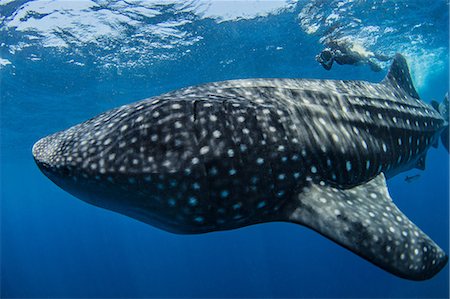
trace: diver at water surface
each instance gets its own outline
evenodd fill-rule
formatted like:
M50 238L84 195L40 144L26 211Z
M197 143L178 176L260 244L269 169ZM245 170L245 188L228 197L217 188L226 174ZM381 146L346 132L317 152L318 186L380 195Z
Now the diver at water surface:
M342 65L346 64L351 65L362 65L366 64L369 65L372 71L378 72L382 70L381 66L376 62L382 62L390 60L390 57L380 54L376 54L363 48L361 45L341 40L333 40L326 43L326 48L321 53L316 56L316 60L327 70L330 70L334 62Z

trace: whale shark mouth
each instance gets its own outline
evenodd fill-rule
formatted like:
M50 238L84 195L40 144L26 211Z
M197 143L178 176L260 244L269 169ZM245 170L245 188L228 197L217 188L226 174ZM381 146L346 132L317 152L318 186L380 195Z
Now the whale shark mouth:
M43 138L39 140L33 145L32 150L32 154L36 162L44 167L50 168L56 165L61 162L62 156L62 148L61 143L63 139L60 137L65 133L59 132Z

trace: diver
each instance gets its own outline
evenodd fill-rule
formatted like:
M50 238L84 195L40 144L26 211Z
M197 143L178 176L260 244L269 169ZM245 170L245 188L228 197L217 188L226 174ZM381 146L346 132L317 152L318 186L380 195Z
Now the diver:
M392 58L387 56L379 54L374 53L365 49L360 45L344 41L334 40L326 43L326 47L321 53L316 56L316 60L327 70L330 70L334 62L335 62L341 65L347 64L352 65L362 65L366 64L369 65L372 71L377 72L381 71L382 69L380 65L376 62L382 62L390 60Z

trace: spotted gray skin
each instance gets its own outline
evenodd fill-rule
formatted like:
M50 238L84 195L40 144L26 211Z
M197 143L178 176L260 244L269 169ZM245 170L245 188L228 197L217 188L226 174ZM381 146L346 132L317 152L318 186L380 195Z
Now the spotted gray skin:
M33 155L42 172L62 188L89 203L124 214L165 230L176 233L189 234L226 230L263 222L286 221L301 224L309 227L393 274L413 280L429 279L445 266L448 257L433 241L403 215L393 203L386 188L385 178L417 166L423 169L426 152L448 125L438 112L420 100L412 85L406 62L402 56L397 55L385 80L377 84L360 81L342 81L287 79L251 79L220 82L185 88L111 110L83 123L41 139L33 146Z

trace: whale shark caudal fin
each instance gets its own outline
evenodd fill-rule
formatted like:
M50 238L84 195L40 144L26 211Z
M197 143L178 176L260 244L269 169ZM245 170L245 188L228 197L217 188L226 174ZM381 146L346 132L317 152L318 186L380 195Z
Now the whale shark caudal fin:
M449 149L449 133L450 135L449 129L449 125L448 123L450 122L449 117L449 105L448 92L447 92L443 101L440 103L434 100L431 101L431 106L442 115L443 118L447 121L447 125L443 131L442 132L440 137L442 143L448 152L450 152Z
M443 101L439 104L438 109L438 110L442 116L447 122L447 126L446 127L441 134L441 140L448 153L449 151L450 153L449 148L449 123L449 104L448 93L447 93Z
M422 280L429 279L442 269L447 262L448 258L441 248L416 226L395 206L388 192L384 175L380 174L369 182L350 189L338 189L333 187L313 184L298 194L294 201L294 206L287 207L288 221L307 226L389 272L404 278L414 280Z
M414 98L419 99L419 96L413 85L408 66L405 58L401 54L397 53L394 57L393 61L388 73L381 83L384 84L389 84L396 88L400 88L406 92L409 95Z

